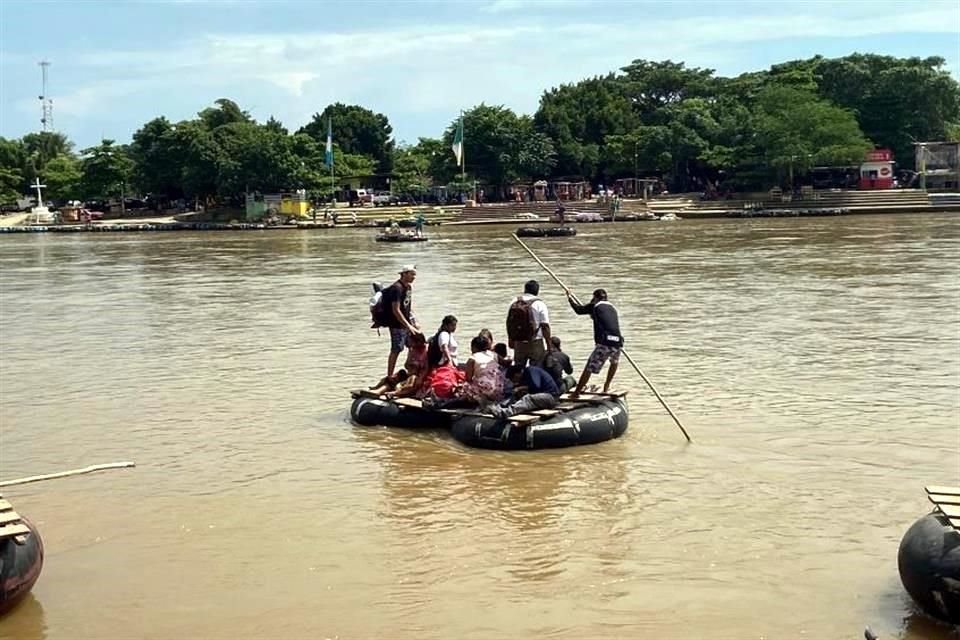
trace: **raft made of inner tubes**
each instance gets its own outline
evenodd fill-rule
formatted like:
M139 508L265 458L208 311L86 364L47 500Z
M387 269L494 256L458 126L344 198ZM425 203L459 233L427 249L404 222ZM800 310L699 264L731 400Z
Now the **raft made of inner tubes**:
M517 229L516 234L519 237L564 237L575 236L577 232L575 228L567 226L562 227L522 227Z
M534 410L509 417L498 417L472 409L447 408L443 409L426 408L420 400L409 398L390 399L365 390L352 392L354 398L350 411L352 422L364 426L382 426L415 429L450 429L454 438L471 447L512 450L554 448L597 443L619 437L626 431L628 424L628 413L625 394L605 394L583 393L577 400L570 400L568 394L562 395L556 408Z
M541 410L504 419L480 415L465 415L453 421L451 431L454 438L468 446L491 449L512 450L557 448L598 443L621 436L628 428L628 411L625 398L602 395L580 396L587 401L572 406L562 401L557 409Z
M451 413L423 408L420 400L404 399L388 399L365 394L361 392L354 392L354 400L351 406L351 418L354 423L365 426L385 426L405 428L425 428L429 429L444 428L449 428L451 420Z
M960 624L960 488L946 487L927 487L928 498L937 506L934 512L920 518L908 529L901 541L898 554L898 566L902 584L918 606L928 614L955 625Z
M8 502L0 498L0 616L10 610L28 594L39 577L43 563L44 551L42 541L34 525L14 511Z
M424 236L418 236L410 234L378 234L375 239L379 242L419 242L426 241L429 239Z

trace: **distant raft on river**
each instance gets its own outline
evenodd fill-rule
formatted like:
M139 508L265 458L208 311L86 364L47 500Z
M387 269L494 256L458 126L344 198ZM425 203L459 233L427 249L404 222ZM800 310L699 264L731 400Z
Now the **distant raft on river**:
M519 237L566 237L575 236L577 232L575 228L566 226L560 227L521 227L517 229L516 234Z
M376 235L375 240L378 242L421 242L430 240L426 236L420 235L410 232L402 232L396 233L385 232Z
M561 396L555 408L534 410L507 417L499 417L473 409L437 409L426 406L421 400L408 398L390 398L365 390L352 391L353 401L350 412L354 423L365 426L384 426L417 429L449 429L454 438L466 445L481 448L511 450L557 448L597 443L620 437L628 428L628 411L625 393L582 393L578 399L571 399L568 393Z

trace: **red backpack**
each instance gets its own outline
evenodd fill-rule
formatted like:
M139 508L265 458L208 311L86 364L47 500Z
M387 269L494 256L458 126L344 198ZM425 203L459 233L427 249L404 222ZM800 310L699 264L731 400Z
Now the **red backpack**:
M508 338L512 341L526 342L532 340L535 336L539 327L536 322L532 306L535 301L540 300L537 298L533 298L528 301L521 296L516 299L509 308L506 323L506 327Z

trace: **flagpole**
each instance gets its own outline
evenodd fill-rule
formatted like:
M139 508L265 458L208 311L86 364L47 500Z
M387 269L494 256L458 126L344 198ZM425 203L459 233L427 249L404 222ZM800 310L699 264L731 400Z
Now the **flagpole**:
M465 182L465 135L463 117L463 111L461 111L460 118L461 140L461 183Z
M332 116L328 115L328 135L327 143L329 147L331 182L331 201L335 210L336 205L335 192L335 172L334 165L335 161L332 144Z

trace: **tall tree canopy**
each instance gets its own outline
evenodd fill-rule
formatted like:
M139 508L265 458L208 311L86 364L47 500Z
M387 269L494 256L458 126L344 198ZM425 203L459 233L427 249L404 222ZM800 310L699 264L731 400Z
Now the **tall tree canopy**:
M913 166L913 142L960 138L960 84L948 73L943 57L903 58L870 54L854 54L839 59L815 58L792 61L732 78L717 77L711 69L687 67L683 62L635 60L616 72L544 91L533 118L500 106L481 104L464 113L467 178L501 186L517 181L578 176L607 184L620 177L651 174L665 179L674 191L705 188L708 182L726 181L747 188L767 188L814 164L856 164L871 145L892 148L901 167ZM134 133L128 148L105 141L76 158L71 142L61 133L31 133L17 140L0 139L0 198L7 201L30 192L29 185L37 177L46 183L53 199L116 196L119 181L128 182L139 192L158 196L236 200L245 190L284 191L301 188L324 197L344 185L342 177L392 173L394 189L420 195L433 185L458 182L461 174L450 149L456 123L451 124L435 138L421 138L416 145L396 147L388 117L359 105L331 104L293 135L274 117L260 124L236 102L223 97L190 119L174 123L161 116L148 121ZM336 176L332 178L324 160L328 116L332 118Z
M369 156L374 159L380 172L389 172L392 167L394 144L392 137L392 129L386 116L357 105L346 105L339 102L326 107L323 112L315 114L310 122L300 129L298 133L304 133L325 145L328 129L328 118L332 119L333 139L344 153Z

